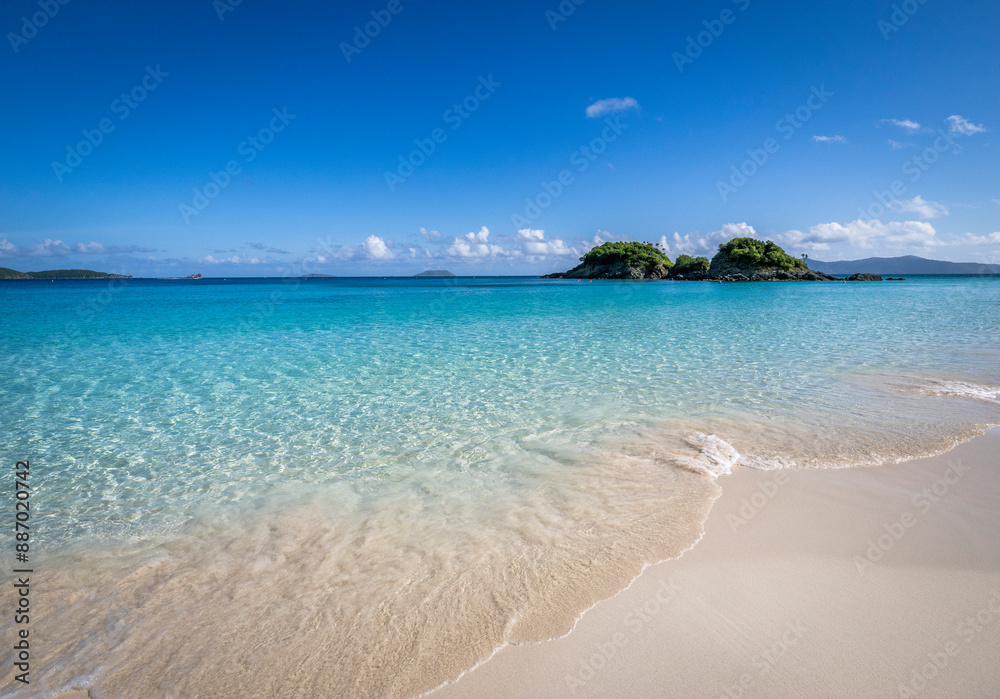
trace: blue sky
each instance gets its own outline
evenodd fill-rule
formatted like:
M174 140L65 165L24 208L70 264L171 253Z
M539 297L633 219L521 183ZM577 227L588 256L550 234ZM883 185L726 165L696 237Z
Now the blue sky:
M410 0L291 4L268 0L181 0L171 3L114 3L73 0L9 0L0 13L3 159L0 186L0 265L24 270L81 267L139 275L409 274L442 267L461 274L534 274L566 269L590 246L609 239L661 242L671 254L708 254L734 234L774 239L794 253L829 260L905 254L1000 263L1000 163L995 146L1000 122L1000 5L990 0L779 2L733 0L675 3L545 0L488 4Z

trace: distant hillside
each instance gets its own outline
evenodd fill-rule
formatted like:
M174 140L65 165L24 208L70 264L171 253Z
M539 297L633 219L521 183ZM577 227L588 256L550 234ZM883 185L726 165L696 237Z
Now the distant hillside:
M429 270L416 275L414 277L455 277L456 275L450 272L445 270Z
M861 273L888 275L979 275L1000 274L1000 265L995 265L976 263L961 263L931 260L914 256L900 256L902 257L884 258L874 257L861 260L827 262L811 259L806 260L810 268L827 274L846 275Z
M0 279L117 279L132 278L129 276L105 273L91 270L54 270L34 272L21 272L7 268L0 268Z

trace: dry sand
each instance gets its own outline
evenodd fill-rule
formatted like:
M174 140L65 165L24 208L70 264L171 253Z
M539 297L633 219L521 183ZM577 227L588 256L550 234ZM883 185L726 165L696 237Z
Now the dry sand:
M625 591L587 612L570 636L544 643L505 647L488 662L432 693L433 699L479 697L1000 697L1000 430L995 430L944 455L903 464L845 470L760 472L742 468L719 481L725 491L713 507L702 541L681 558L652 566Z

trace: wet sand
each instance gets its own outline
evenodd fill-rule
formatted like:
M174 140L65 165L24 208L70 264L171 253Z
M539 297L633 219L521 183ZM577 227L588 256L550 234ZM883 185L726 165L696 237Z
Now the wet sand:
M703 539L681 558L649 567L627 590L587 611L569 636L544 643L506 646L487 662L430 694L436 699L476 697L899 697L979 697L1000 695L1000 533L1000 430L996 429L941 456L886 466L838 470L755 471L743 468L719 480L724 492L711 511Z

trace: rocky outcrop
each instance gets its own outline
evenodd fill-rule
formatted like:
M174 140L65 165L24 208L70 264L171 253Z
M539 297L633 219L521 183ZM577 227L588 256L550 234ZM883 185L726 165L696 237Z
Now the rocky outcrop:
M876 274L858 273L847 277L845 281L883 281L883 279L880 275Z
M646 269L630 266L622 262L617 262L609 265L598 265L582 264L564 273L555 273L543 276L542 279L623 279L628 280L661 279L667 278L669 271L666 266L659 264Z
M714 281L736 282L755 281L837 281L835 277L804 267L798 267L788 270L777 268L760 267L731 260L721 252L713 258L711 265L705 278Z

